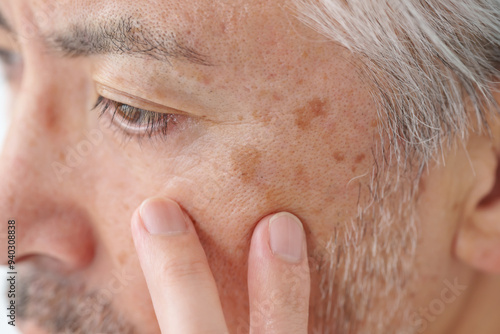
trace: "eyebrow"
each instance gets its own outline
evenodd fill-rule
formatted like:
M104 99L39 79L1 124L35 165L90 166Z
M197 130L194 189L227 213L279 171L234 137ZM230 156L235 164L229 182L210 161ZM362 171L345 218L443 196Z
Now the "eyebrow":
M89 23L72 24L69 28L59 32L53 32L44 37L50 48L55 50L67 57L84 57L88 56L110 54L146 57L169 63L173 59L184 60L195 64L211 66L207 56L179 42L174 33L158 30L154 31L146 29L146 25L131 17L125 17L117 19L108 19L101 24Z

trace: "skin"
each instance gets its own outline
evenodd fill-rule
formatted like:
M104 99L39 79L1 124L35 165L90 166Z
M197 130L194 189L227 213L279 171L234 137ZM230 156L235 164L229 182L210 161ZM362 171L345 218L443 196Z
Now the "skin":
M89 315L105 305L113 316L111 326L121 323L135 327L140 333L176 332L189 326L187 332L198 333L209 321L215 332L308 332L355 333L421 332L432 333L470 333L497 333L500 328L490 313L499 296L499 281L489 274L500 272L500 226L494 221L500 211L496 190L498 139L497 119L492 119L492 138L474 134L461 148L444 152L445 163L433 164L424 172L417 198L398 212L402 191L399 187L382 203L372 206L394 212L394 218L386 225L378 209L358 220L359 210L370 202L371 173L376 162L383 160L374 144L379 141L376 110L367 81L359 74L359 59L299 23L290 4L280 1L198 1L194 2L110 1L53 2L40 0L1 0L0 8L19 37L15 40L2 30L1 45L22 55L23 65L12 72L11 85L13 96L10 127L0 162L0 202L3 219L17 219L17 263L25 291L37 278L46 291L61 291L50 295L32 291L31 306L25 305L24 332L35 333L53 329L54 317L72 305L82 305ZM139 17L149 27L175 34L181 43L207 56L211 66L190 63L182 59L172 59L169 63L145 57L115 55L69 58L50 51L41 37L68 30L68 25L85 18L95 23L122 15ZM116 119L91 110L99 96L160 113L179 113L178 120L169 126L167 137L139 138L125 135ZM302 221L307 248L299 265L276 258L269 249L268 223L271 216L279 212L290 212ZM189 233L178 236L148 236L136 209L150 197L173 200L189 218ZM290 294L300 305L278 298L275 312L261 312L275 327L260 328L250 316L259 304L269 301L269 291L287 291L298 281L301 288ZM447 283L457 281L464 287L442 312L435 312ZM196 316L171 313L169 308L196 304ZM408 230L407 212L415 213L415 230ZM406 171L400 183L408 185L415 172ZM48 318L29 318L44 307ZM392 164L383 172L395 178L397 170ZM284 268L302 268L287 279ZM97 295L96 301L77 288L81 286ZM388 226L374 239L374 226ZM194 294L189 284L208 287ZM471 311L469 301L474 300L475 309L490 310L480 313ZM165 263L175 263L180 270L169 270ZM85 154L71 154L83 145ZM492 194L489 206L481 201Z

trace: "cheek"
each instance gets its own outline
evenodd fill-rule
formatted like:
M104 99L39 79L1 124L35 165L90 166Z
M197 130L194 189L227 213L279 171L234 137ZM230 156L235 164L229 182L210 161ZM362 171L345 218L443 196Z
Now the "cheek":
M224 143L224 150L218 152L219 167L211 172L213 176L219 183L220 194L214 197L213 204L219 214L226 214L219 221L213 220L206 227L223 226L224 230L218 231L220 239L224 242L221 233L231 233L233 238L228 240L241 240L249 236L249 232L259 219L271 213L282 211L289 211L300 217L306 225L310 224L312 233L331 230L332 224L345 222L356 213L360 189L367 189L373 165L372 151L376 130L372 125L371 117L357 117L353 112L347 118L347 111L331 113L331 105L328 101L317 98L313 98L278 121L267 124L261 129L243 130L239 133L253 133L252 137L239 138L233 137L231 142ZM238 232L239 239L234 239L234 234ZM217 217L215 212L207 217Z

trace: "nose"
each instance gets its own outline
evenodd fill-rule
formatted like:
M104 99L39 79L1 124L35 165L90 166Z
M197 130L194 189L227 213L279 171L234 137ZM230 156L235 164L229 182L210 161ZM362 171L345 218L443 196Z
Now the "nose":
M66 133L77 133L79 121L74 118L67 118L68 111L62 99L65 90L51 82L46 81L39 84L25 85L14 99L13 116L0 157L0 208L2 245L7 245L7 236L14 235L16 246L16 264L35 258L47 258L68 270L84 267L90 263L94 254L94 241L88 212L72 197L71 181L61 182L52 168L53 162L61 160ZM1 261L7 262L7 257L3 256ZM9 225L14 227L7 230Z

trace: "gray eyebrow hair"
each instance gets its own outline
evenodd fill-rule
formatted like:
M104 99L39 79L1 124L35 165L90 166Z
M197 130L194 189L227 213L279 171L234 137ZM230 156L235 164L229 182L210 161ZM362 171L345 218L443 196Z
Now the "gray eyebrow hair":
M184 45L177 40L174 33L169 33L162 31L148 31L142 23L130 17L113 20L109 20L100 25L95 23L73 24L66 31L52 33L44 37L51 48L69 57L76 57L108 54L129 55L141 57L143 56L170 63L170 60L175 59L185 60L200 65L212 66L207 57L191 48Z

